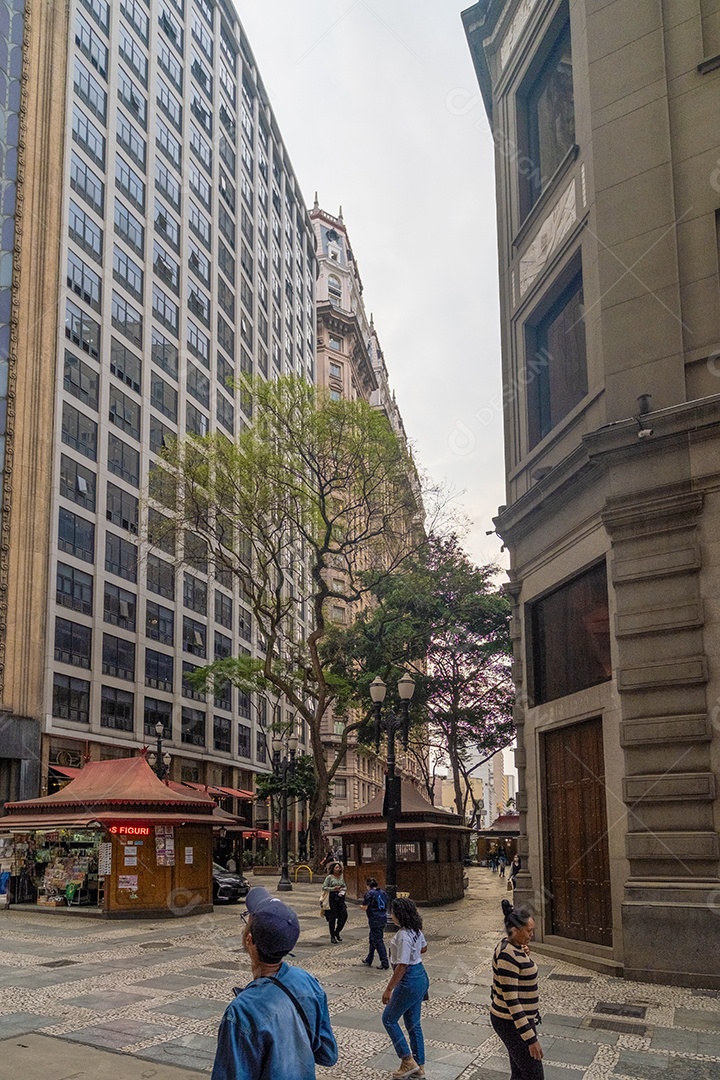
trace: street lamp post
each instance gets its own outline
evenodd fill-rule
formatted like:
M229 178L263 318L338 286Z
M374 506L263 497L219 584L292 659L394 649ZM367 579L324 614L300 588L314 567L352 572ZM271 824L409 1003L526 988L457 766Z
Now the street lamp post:
M287 740L287 746L279 736L272 739L273 761L273 772L281 784L280 799L280 845L281 875L276 891L292 891L292 884L289 877L288 866L288 775L294 771L298 739L293 733Z
M375 735L376 753L379 748L380 738L383 731L387 736L387 769L385 783L385 796L383 814L387 822L386 891L391 902L395 897L397 890L396 825L401 815L401 778L396 775L395 736L398 731L402 733L403 745L407 749L409 733L409 704L414 692L415 684L411 677L406 674L397 683L400 702L400 717L396 716L392 711L386 710L383 717L382 707L385 697L387 688L381 677L377 676L369 688L375 714Z
M168 751L163 754L163 745L162 738L164 731L164 726L162 722L158 721L155 727L157 742L156 744L157 748L155 753L151 752L148 756L148 762L153 769L160 780L165 780L169 773L169 768L171 761L171 756Z

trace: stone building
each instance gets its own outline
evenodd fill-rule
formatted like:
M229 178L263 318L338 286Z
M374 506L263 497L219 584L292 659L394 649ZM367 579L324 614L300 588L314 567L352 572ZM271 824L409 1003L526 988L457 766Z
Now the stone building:
M233 5L221 0L71 0L24 4L22 0L0 0L9 78L2 81L2 230L0 242L0 402L4 459L0 577L1 694L0 799L35 796L57 779L55 767L77 766L85 759L124 757L151 739L162 721L174 779L245 789L269 765L260 707L231 687L214 697L198 694L185 678L189 670L217 657L259 648L237 586L216 570L189 533L149 549L147 531L163 520L163 506L148 490L148 472L168 437L219 431L232 438L248 420L242 390L230 388L236 374L296 372L314 379L316 261L312 227L263 85Z
M309 216L314 230L318 269L316 291L317 321L316 382L338 400L363 398L384 411L397 436L405 443L406 437L400 412L390 387L387 369L372 315L368 316L363 295L363 285L342 213L333 216L320 207L317 198ZM335 778L332 803L328 811L327 824L338 815L351 812L371 801L384 786L384 763L368 748L359 749L353 741ZM333 761L345 723L328 714L324 722L324 736L328 751L328 759ZM398 748L398 768L403 776L418 778L421 770L412 755ZM333 601L331 617L343 623L353 618L353 605Z
M720 5L716 0L481 0L462 16L496 148L507 499L495 523L510 552L514 623L522 871L516 896L535 902L539 948L635 978L720 988L718 792L720 761L720 306L718 262L720 203Z

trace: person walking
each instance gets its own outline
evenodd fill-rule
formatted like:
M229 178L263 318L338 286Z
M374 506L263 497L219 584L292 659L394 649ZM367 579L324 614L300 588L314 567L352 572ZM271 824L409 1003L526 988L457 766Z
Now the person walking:
M504 849L500 849L498 855L498 859L499 877L504 879L507 865L507 860L506 853Z
M493 874L497 872L498 859L498 855L495 849L490 853L490 863Z
M544 1080L543 1052L535 1030L540 1022L538 1010L538 970L528 951L534 930L534 919L530 908L522 906L516 908L506 899L502 899L502 906L506 935L495 948L492 961L493 973L490 1014L492 1027L505 1046L509 1055L513 1080Z
M385 1006L382 1016L382 1022L400 1059L400 1067L391 1075L397 1080L408 1077L425 1078L424 1040L421 1025L421 1007L429 986L429 979L421 958L428 949L422 930L422 919L413 900L402 898L392 901L391 919L400 928L390 943L390 959L393 969L393 974L382 996L382 1001ZM410 1047L398 1022L402 1016L410 1041Z
M330 905L329 910L324 913L329 925L331 943L342 943L340 933L347 921L348 917L346 898L346 886L342 864L336 861L332 866L323 883L322 890L327 891Z
M318 981L302 968L289 966L283 958L295 947L300 931L296 912L269 894L265 888L255 887L248 892L246 900L248 914L242 935L243 946L250 959L253 979L246 987L235 990L236 996L225 1011L218 1034L218 1043L211 1080L316 1080L315 1065L332 1066L338 1061L338 1048L330 1023L326 994Z
M363 965L371 968L375 951L377 953L381 969L389 969L389 963L383 935L387 921L388 897L386 892L378 886L376 878L369 877L366 881L367 890L363 897L361 907L366 911L369 928L369 950L366 958L362 960Z
M513 858L513 859L510 865L510 869L508 879L509 886L514 890L516 883L516 877L521 868L521 861L520 857L517 853Z

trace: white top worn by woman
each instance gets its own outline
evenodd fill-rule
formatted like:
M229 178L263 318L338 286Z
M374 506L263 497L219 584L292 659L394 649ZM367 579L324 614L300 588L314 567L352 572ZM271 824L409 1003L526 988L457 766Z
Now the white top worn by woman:
M426 939L421 931L413 931L402 927L393 937L389 946L389 953L390 963L394 967L399 964L413 966L422 962L421 952L426 945Z

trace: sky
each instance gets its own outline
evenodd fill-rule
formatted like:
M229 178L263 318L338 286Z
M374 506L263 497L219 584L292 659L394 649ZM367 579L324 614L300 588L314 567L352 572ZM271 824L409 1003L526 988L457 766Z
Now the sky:
M420 468L456 493L456 506L470 522L464 545L477 563L504 562L497 536L486 536L504 493L493 147L459 13L465 5L451 0L234 0L308 208L317 190L321 208L337 215L340 205L364 286L366 309L373 314L391 381Z

